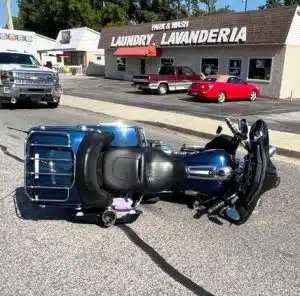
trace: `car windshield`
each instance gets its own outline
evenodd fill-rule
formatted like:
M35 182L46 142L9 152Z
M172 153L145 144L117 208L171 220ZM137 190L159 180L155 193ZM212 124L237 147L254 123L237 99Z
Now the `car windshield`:
M16 53L12 53L6 52L8 53L0 53L0 64L10 64L29 65L35 65L40 66L40 64L38 60L32 55Z
M115 147L134 147L138 146L139 142L138 139L138 135L136 129L132 127L126 127L119 126L121 127L109 126L102 126L99 128L102 132L103 131L109 132L114 134L114 139L110 146Z
M209 77L207 78L205 78L204 81L214 82L218 79Z

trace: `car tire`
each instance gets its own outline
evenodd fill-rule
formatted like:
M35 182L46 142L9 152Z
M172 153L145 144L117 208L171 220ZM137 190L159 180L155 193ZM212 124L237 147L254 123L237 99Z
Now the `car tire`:
M3 109L3 104L4 103L0 102L0 110Z
M249 95L249 100L251 101L255 101L257 98L257 92L254 90L252 90Z
M52 109L57 108L59 104L59 102L54 102L56 103L52 102L47 102L48 107Z
M161 83L160 85L159 83L158 89L157 91L159 95L164 95L168 93L168 85L165 83Z
M218 103L224 103L226 100L226 96L225 91L224 93L223 91L219 93L217 99Z

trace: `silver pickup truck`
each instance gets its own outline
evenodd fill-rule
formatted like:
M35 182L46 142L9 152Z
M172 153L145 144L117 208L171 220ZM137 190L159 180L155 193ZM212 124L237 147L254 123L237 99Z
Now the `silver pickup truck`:
M5 104L15 104L18 102L25 101L46 102L50 108L55 108L59 105L62 92L62 88L60 84L58 74L52 69L42 66L38 60L33 55L14 51L4 51L0 49L0 109Z

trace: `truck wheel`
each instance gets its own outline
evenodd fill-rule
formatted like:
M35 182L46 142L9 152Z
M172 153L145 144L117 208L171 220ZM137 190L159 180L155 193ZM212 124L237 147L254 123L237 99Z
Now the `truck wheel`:
M168 88L167 84L163 83L161 83L158 87L158 93L159 95L163 95L167 94L168 90Z
M51 108L57 108L59 104L58 102L53 103L55 102L47 102L47 105Z

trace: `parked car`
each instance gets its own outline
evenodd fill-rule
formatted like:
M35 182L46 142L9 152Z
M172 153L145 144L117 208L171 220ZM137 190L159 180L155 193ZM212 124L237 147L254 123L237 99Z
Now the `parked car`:
M132 85L146 93L147 92L155 91L160 95L164 95L169 92L187 90L193 82L202 80L206 77L202 74L198 74L193 71L190 67L186 66L182 66L164 65L159 70L158 74L136 75L133 76L133 81Z
M254 84L246 82L239 77L232 75L209 75L202 81L198 81L193 83L188 90L188 95L205 99L213 100L217 100L217 102L222 103L229 100L242 100L246 99L251 101L255 101L260 95L260 88Z

